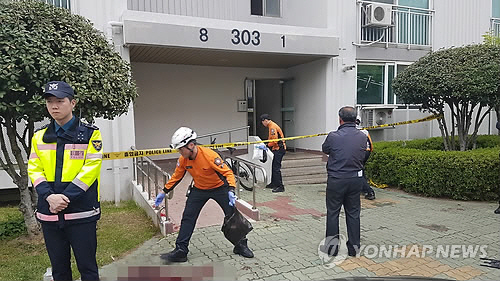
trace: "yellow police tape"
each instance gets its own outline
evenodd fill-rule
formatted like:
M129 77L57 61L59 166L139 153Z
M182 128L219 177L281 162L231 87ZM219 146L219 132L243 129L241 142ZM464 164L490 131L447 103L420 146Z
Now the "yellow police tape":
M388 187L388 185L386 184L378 184L372 181L372 179L369 179L368 182L370 186L373 186L377 188L382 189Z
M111 160L131 158L160 155L170 154L179 152L175 149L167 148L161 148L157 149L153 149L137 150L103 153L103 160ZM207 147L215 149L232 147L243 146L262 143L274 142L282 140L284 141L300 139L328 135L328 133L320 133L318 134L290 137L278 139L266 140L247 142L235 142L231 143L213 144L201 145L199 146ZM389 127L400 125L419 123L437 119L442 117L442 115L431 115L424 118L381 125L365 127L361 128L362 129L370 130L378 128Z

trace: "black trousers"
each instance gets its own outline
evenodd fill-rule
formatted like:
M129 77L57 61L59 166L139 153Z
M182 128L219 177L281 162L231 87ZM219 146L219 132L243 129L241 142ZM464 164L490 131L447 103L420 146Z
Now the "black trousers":
M59 224L42 223L42 229L48 254L51 262L53 279L56 281L61 280L73 280L70 261L71 257L71 253L70 246L73 251L79 272L80 272L82 281L89 280L99 280L98 269L96 259L97 240L96 235L96 220L95 222L67 225L63 227Z
M362 188L362 192L366 194L371 194L373 193L374 195L374 190L372 188L368 183L365 175L365 171L363 169L363 178L364 180Z
M363 176L365 180L363 185L362 192L366 194L374 194L374 191L368 183L366 177L365 169L363 167L363 175ZM366 151L365 154L365 158L363 164L363 166L364 167L369 158L371 154L371 151Z
M330 239L339 237L339 215L341 207L343 204L346 217L347 232L348 236L347 246L349 253L355 253L359 252L360 246L360 212L361 208L360 199L360 194L363 184L366 180L362 177L340 179L338 178L328 177L327 183L326 196L327 217L326 228L326 237L330 238ZM335 252L337 252L338 244L330 245L334 247Z
M225 216L231 215L234 211L234 207L229 205L229 198L228 194L229 190L229 186L223 186L209 190L203 190L193 187L187 199L181 222L179 233L176 242L176 247L188 252L189 242L195 227L196 222L203 207L209 199L215 200L223 210Z
M274 150L272 151L274 156L273 159L272 166L272 170L271 185L275 187L279 187L283 185L281 171L282 160L284 155L285 155L286 151L285 149L280 149L278 150Z

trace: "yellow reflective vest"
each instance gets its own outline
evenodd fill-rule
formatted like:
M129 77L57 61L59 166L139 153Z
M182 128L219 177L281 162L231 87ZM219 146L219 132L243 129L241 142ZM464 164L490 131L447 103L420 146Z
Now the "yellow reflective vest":
M38 195L37 211L36 216L40 222L56 222L66 224L88 222L98 220L100 216L99 192L100 172L103 154L101 133L96 126L82 123L76 117L70 127L60 135L56 134L54 121L36 132L32 139L31 151L28 163L28 174ZM57 214L51 213L46 198L52 194L63 194L69 198L70 202L67 208Z

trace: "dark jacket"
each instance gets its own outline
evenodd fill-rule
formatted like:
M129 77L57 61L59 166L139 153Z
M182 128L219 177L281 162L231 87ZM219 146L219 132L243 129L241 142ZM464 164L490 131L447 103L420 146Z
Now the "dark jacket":
M322 146L322 151L330 156L327 163L327 169L329 177L340 178L348 178L361 177L363 172L363 165L365 157L365 152L367 148L367 137L364 133L357 129L355 123L345 123L339 127L337 131L330 132Z
M497 129L500 130L500 121L497 121L496 126Z

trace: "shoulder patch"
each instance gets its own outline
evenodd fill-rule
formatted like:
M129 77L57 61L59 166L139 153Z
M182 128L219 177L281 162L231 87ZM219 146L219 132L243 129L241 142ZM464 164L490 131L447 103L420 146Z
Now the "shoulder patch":
M37 132L46 128L49 128L47 127L51 124L49 123L45 125L40 128L39 128L34 131Z
M275 129L271 129L271 134L275 134Z
M99 128L93 124L85 123L82 122L82 125L89 128L96 130L99 130Z
M100 140L92 140L92 143L93 147L97 150L95 151L100 151L102 147L102 141Z
M222 164L222 159L218 157L214 159L214 163L218 166Z

